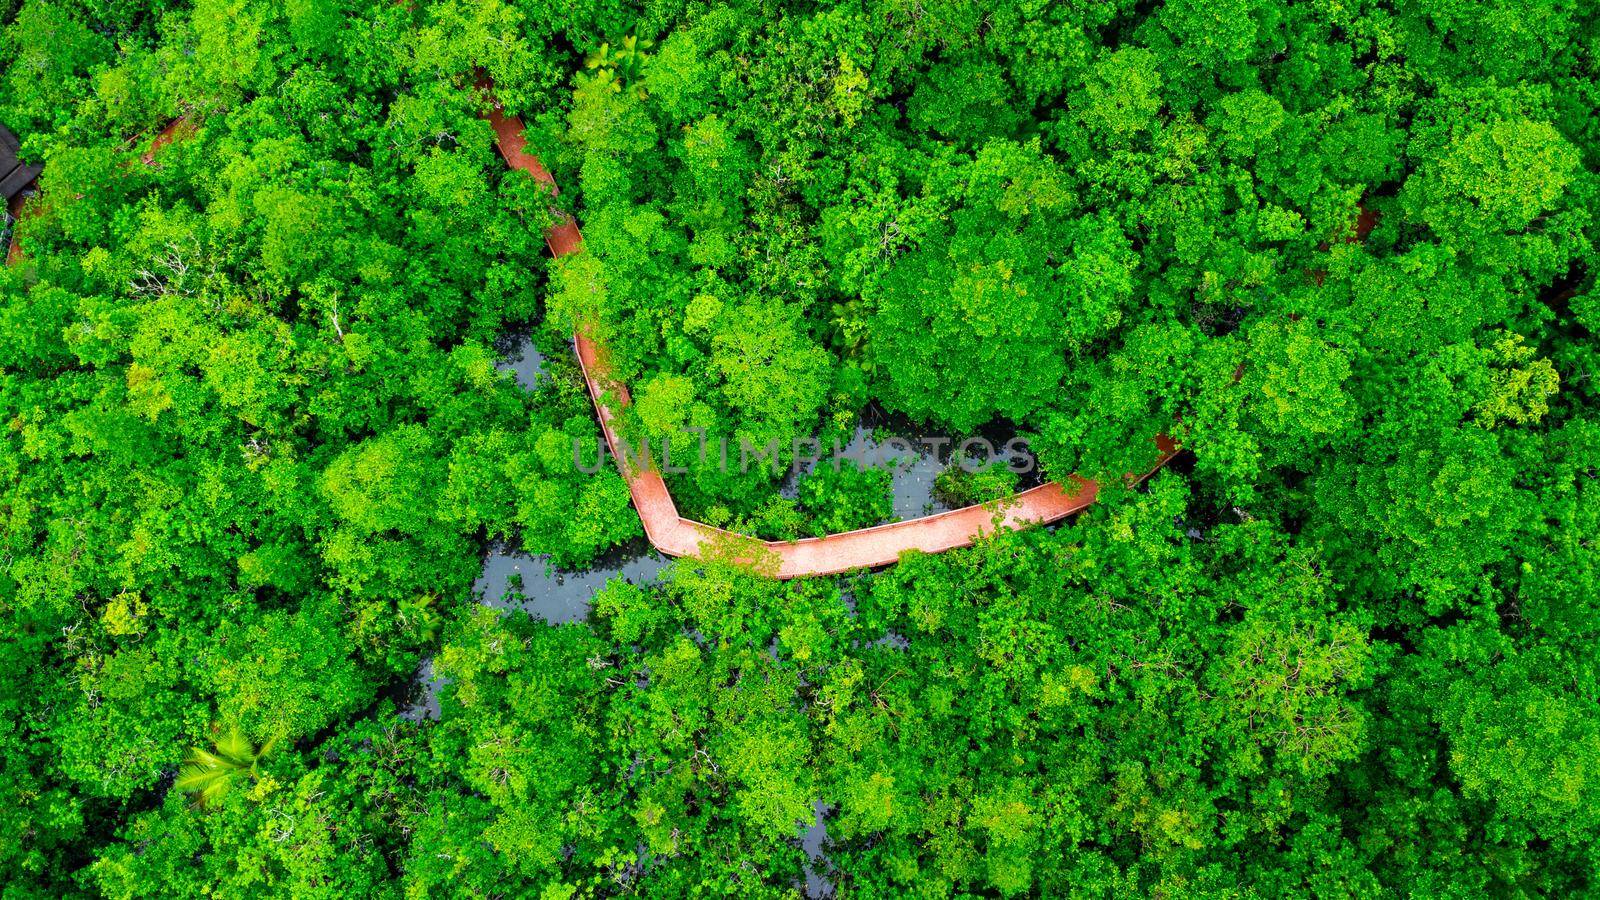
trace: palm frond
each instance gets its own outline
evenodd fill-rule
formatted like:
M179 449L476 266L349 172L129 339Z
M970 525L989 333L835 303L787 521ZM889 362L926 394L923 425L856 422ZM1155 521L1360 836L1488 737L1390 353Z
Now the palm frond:
M198 791L203 789L220 776L217 770L194 765L183 767L173 785L183 791Z
M212 750L194 747L174 783L177 789L196 795L196 803L203 807L213 805L228 793L235 781L241 777L256 778L256 769L261 759L271 752L277 739L271 739L257 751L239 729L231 728L217 739Z
M217 741L216 748L221 755L237 763L248 763L254 760L254 754L249 740L237 729L231 729Z

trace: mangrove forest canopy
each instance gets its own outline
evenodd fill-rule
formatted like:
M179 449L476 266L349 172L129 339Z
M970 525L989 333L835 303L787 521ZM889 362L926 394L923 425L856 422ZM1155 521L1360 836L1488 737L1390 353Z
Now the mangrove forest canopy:
M1582 0L414 0L0 0L0 122L10 135L18 215L0 297L0 897L1261 897L1577 897L1600 891L1600 222L1600 9ZM592 460L601 432L569 339L593 335L633 399L618 427L683 463L666 476L683 515L742 534L787 541L890 521L894 473L871 465L790 467L803 442L847 442L884 422L934 435L1024 437L1047 480L1096 478L1099 502L1070 520L838 577L773 580L732 541L645 579L612 579L566 624L489 606L473 585L492 547L567 571L596 570L643 535L622 474ZM1004 498L1028 480L998 463L939 476L954 505ZM560 194L498 155L490 109L517 117ZM705 439L778 450L778 466L742 467L696 451ZM583 225L584 251L552 259L543 233L570 215ZM525 338L543 354L535 378L508 371L507 346ZM1185 452L1141 485L1162 434Z

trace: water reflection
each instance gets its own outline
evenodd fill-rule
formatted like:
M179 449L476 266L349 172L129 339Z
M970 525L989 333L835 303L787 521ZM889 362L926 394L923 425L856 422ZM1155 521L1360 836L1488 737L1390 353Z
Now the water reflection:
M518 609L553 624L580 621L587 618L592 598L611 578L619 576L634 584L652 582L670 561L640 538L605 553L581 571L555 566L547 556L527 554L511 546L499 543L491 545L482 572L473 587L481 602L495 609Z
M499 371L513 373L518 384L526 390L534 390L547 375L544 363L545 357L534 344L531 333L524 332L505 335L494 344L499 358L494 367Z
M869 646L876 647L886 647L892 650L903 651L910 647L911 642L908 637L893 631L889 631L882 637L872 642Z
M833 871L833 866L823 850L827 838L826 817L835 808L819 799L813 802L813 823L803 829L800 839L801 848L806 855L804 895L812 900L834 897L835 885L829 877Z
M400 717L412 721L420 721L426 719L438 720L441 716L440 691L451 682L447 677L435 675L433 659L429 658L422 662L410 685L406 700L399 713Z
M668 561L642 538L610 550L581 570L558 567L547 556L526 554L514 546L499 542L490 546L482 571L473 587L481 602L496 609L519 609L553 624L585 620L593 597L612 577L620 576L636 584L653 581ZM495 346L500 356L495 368L513 373L519 385L532 391L546 377L545 356L535 347L530 331L507 333Z
M960 507L946 502L936 489L936 478L959 463L958 452L963 440L929 436L925 440L908 420L869 414L864 415L847 445L841 445L838 456L843 459L868 459L874 466L888 470L891 477L892 518L886 521L904 521ZM969 457L969 466L991 462L1028 469L1018 478L1018 491L1039 484L1037 462L1029 451L1009 444L1013 436L996 428L981 430L975 437L982 437L994 451L992 456ZM779 494L790 500L797 499L800 479L811 474L821 465L833 465L834 452L831 444L823 448L821 462L801 461L779 486Z

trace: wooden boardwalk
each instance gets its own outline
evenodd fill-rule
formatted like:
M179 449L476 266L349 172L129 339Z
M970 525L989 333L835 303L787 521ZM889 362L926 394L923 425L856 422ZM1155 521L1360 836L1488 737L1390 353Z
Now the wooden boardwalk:
M778 578L818 576L893 564L907 551L934 553L969 545L998 528L1014 528L1057 521L1090 506L1097 498L1098 484L1073 475L1070 487L1058 482L1047 483L993 503L952 510L920 518L816 538L758 542ZM581 332L574 336L575 347L605 438L628 483L631 497L650 543L664 554L676 557L699 557L708 543L752 540L681 516L659 470L625 464L613 410L603 400L608 389L618 406L625 407L631 402L626 386L613 379L603 348ZM555 180L536 157L526 152L523 122L503 113L496 104L488 116L500 151L510 168L522 170L557 191ZM563 214L561 222L547 230L545 237L554 257L580 253L584 242L576 222ZM1156 438L1156 461L1150 470L1130 477L1130 481L1141 481L1170 461L1181 449L1166 435Z
M750 560L781 579L827 575L892 564L908 551L936 553L969 545L1000 528L1017 528L1057 521L1090 506L1097 498L1098 484L1073 475L1068 486L1053 481L992 503L952 510L916 519L796 541L755 541L681 516L659 471L623 464L614 412L603 400L607 389L621 408L631 403L627 388L612 377L603 349L582 332L574 336L575 349L603 432L614 458L618 459L645 532L652 545L670 557L698 557L712 544L726 544L741 554L768 557ZM554 179L536 156L527 153L523 122L494 106L488 116L499 150L509 167L525 172L556 190ZM559 223L546 230L545 238L553 256L560 257L582 252L583 238L575 220L563 214ZM1156 439L1157 460L1149 471L1129 476L1130 483L1142 480L1172 460L1180 448L1163 434ZM150 165L160 149L185 134L185 120L179 119L160 132L141 161ZM15 242L8 252L8 264L22 257Z

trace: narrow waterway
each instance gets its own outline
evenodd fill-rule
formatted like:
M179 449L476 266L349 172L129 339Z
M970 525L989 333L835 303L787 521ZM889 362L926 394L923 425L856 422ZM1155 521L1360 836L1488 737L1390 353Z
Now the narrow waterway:
M581 621L587 617L592 598L610 579L619 576L637 585L653 581L669 561L640 538L605 553L589 566L580 570L562 568L543 556L530 555L506 545L493 545L486 558L483 570L473 587L481 603L497 609L522 611L553 624Z
M989 462L1027 470L1018 475L1018 491L1041 484L1036 457L1022 444L1011 444L1016 435L999 425L982 428L974 435L959 437L931 434L902 417L886 415L871 409L865 411L848 444L841 446L837 455L846 460L865 460L869 466L889 471L892 514L886 522L909 520L961 507L941 496L936 483L939 476L962 462L962 449L967 449L967 465L975 468ZM820 462L803 461L783 480L778 492L789 500L797 499L800 479L816 471L818 466L832 465L834 447L822 447ZM962 446L970 436L972 443Z
M498 543L490 547L481 573L473 587L478 602L496 609L522 612L555 625L586 620L594 596L611 578L620 577L639 585L655 581L669 561L640 538L607 552L587 568L576 570L560 567L545 556L524 553L514 547ZM449 681L434 674L432 658L422 661L407 691L399 714L405 719L439 718L439 692Z
M556 566L548 557L524 553L512 544L496 543L490 546L474 590L481 603L497 609L517 609L553 624L585 620L593 595L615 576L639 584L654 580L668 561L641 538L608 551L580 570ZM529 332L515 332L495 342L499 357L495 368L510 373L524 390L534 390L546 377L545 356L535 344Z
M449 679L435 674L432 658L428 658L421 663L402 701L399 714L401 718L413 721L421 721L427 719L437 720L441 717L440 691L450 683Z
M805 826L800 837L800 845L807 858L803 895L810 900L821 900L833 897L835 893L835 886L831 878L833 867L825 852L825 847L828 840L826 818L833 810L833 806L819 799L813 802L813 822Z

